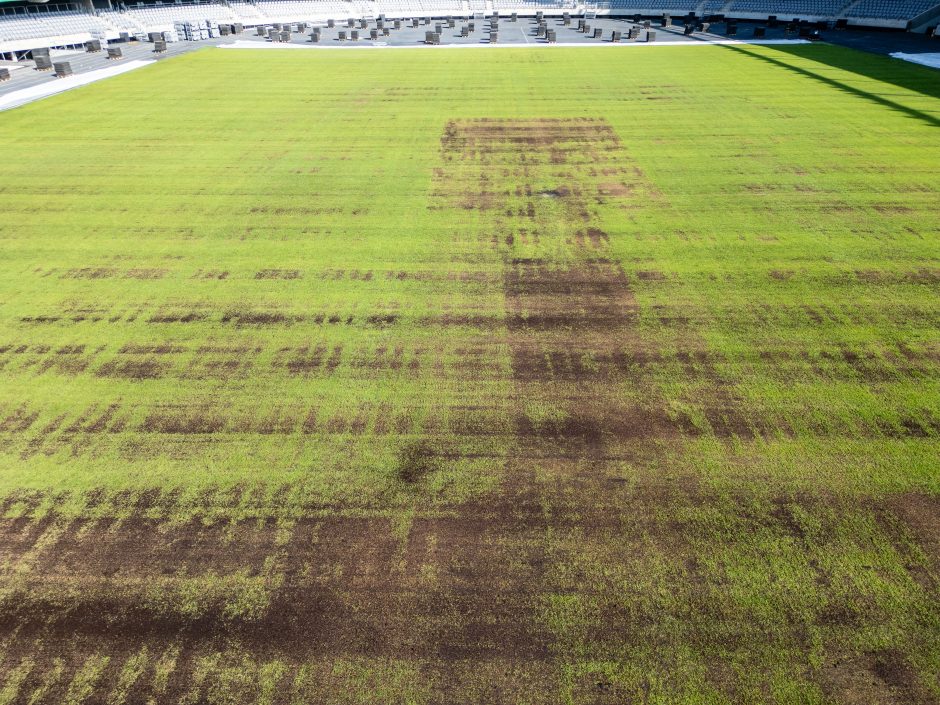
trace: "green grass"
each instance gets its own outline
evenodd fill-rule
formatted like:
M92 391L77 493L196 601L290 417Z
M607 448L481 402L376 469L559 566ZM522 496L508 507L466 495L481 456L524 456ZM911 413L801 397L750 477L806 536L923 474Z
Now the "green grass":
M3 702L414 703L934 703L940 701L940 453L940 254L940 92L936 71L850 50L818 46L297 52L200 51L0 114L0 539L4 547L0 586L0 698ZM559 137L493 156L501 137L473 137L481 125L535 125L543 137L584 125L613 137L563 152ZM617 321L583 329L576 320L613 312ZM559 324L537 323L544 312L573 315Z

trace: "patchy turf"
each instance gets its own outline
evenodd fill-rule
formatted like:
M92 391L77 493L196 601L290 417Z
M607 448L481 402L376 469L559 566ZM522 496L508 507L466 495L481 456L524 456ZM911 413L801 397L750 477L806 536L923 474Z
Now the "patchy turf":
M202 51L2 115L0 284L0 703L723 703L940 703L940 478L938 474L940 147L935 135L940 94L931 70L833 47L717 47L693 49L254 53Z

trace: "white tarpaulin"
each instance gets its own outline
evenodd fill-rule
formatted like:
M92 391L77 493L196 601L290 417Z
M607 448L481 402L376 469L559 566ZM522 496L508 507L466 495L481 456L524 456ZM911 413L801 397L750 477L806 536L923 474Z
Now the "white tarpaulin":
M48 82L11 92L0 96L0 111L20 106L39 99L133 70L154 63L152 60L133 60L122 64L93 71L50 80Z
M900 52L890 54L891 57L935 68L940 68L940 53L924 53L912 54Z

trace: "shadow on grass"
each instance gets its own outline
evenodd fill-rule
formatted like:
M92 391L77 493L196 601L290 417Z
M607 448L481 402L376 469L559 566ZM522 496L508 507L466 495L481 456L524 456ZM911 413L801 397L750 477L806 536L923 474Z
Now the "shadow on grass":
M940 81L935 70L884 57L831 45L799 46L765 45L759 50L743 45L721 45L728 49L785 69L824 84L905 114L935 127L940 126L940 113L935 114L914 108L895 101L883 94L870 91L791 63L789 59L806 59L822 65L849 72L885 84L890 84L931 97L940 98ZM763 52L766 48L784 55L780 59Z

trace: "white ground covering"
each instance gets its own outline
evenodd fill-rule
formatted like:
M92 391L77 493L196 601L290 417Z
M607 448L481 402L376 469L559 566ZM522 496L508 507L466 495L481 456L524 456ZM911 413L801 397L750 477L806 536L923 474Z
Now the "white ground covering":
M8 93L0 96L0 111L16 107L59 93L100 80L124 73L154 63L154 61L144 60L133 60L115 66L53 80L44 83Z
M752 45L808 44L809 40L763 40L751 41L729 40L675 41L636 42L620 43L605 42L591 43L587 42L575 43L560 42L553 44L541 43L519 44L444 44L435 46L425 45L398 45L392 46L379 42L350 42L334 46L323 44L302 44L274 43L245 40L237 40L231 43L217 45L223 49L314 49L327 50L370 49L374 48L387 49L500 49L527 48L573 47L590 48L613 47L642 47L675 46Z
M935 68L940 68L940 53L922 53L912 54L900 52L896 52L889 55L895 58Z

